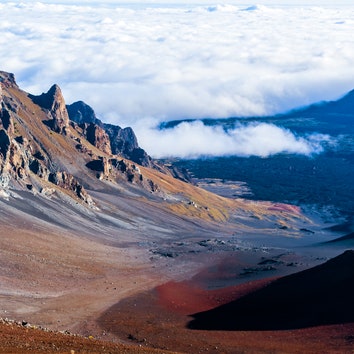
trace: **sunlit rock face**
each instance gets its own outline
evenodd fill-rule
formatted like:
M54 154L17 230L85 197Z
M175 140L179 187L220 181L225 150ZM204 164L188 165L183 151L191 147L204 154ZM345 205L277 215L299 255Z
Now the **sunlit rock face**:
M37 96L29 94L18 87L13 74L0 72L1 105L0 110L0 188L8 190L16 189L23 190L29 190L35 194L50 190L61 195L65 195L90 206L94 206L94 201L88 193L86 187L97 188L97 184L106 182L115 184L125 182L137 186L146 192L159 192L159 187L149 177L145 177L137 164L149 166L151 159L143 149L139 148L135 134L131 128L122 129L118 126L106 125L96 118L92 109L83 103L76 106L76 117L79 122L70 121L68 112L63 95L58 85L53 85L47 92ZM167 167L159 166L160 171L169 174ZM113 140L114 151L110 148ZM84 110L83 115L79 109Z
M65 150L70 150L70 137L66 137L69 132L69 119L64 99L59 86L53 85L48 92L38 96L28 94L20 89L17 85L13 74L0 71L0 92L1 96L0 119L0 188L14 188L27 189L37 193L45 189L48 183L58 186L61 190L65 190L74 197L92 206L93 201L79 181L66 167ZM66 136L60 143L56 140L54 133Z
M83 123L79 125L84 135L89 142L100 150L106 153L107 154L112 154L110 140L108 135L103 128L93 123Z
M48 120L48 124L55 132L60 133L65 133L65 129L68 127L69 121L69 116L66 107L65 101L60 88L58 85L54 84L47 93L43 93L38 96L30 95L34 103L47 110L48 114L51 119Z
M79 101L67 106L70 120L76 122L83 131L83 133L90 143L109 154L119 155L144 166L152 167L153 164L151 159L144 149L139 147L138 140L132 128L131 127L121 128L120 126L111 124L104 123L99 119L97 117L93 109L83 101Z

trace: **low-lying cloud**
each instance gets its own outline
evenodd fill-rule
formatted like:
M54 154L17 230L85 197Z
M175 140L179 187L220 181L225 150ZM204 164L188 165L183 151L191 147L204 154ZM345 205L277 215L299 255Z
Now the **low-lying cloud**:
M39 94L55 83L59 84L68 103L83 100L93 107L103 121L134 128L148 151L154 142L149 136L163 140L171 131L158 131L148 127L144 130L142 121L149 117L160 122L189 118L214 118L240 116L259 116L282 112L318 101L336 99L354 87L353 44L354 8L349 6L319 7L318 1L314 0L303 6L296 4L244 6L236 0L226 5L215 4L201 5L198 0L188 4L173 5L167 0L165 5L136 1L124 4L109 0L103 2L79 0L73 1L48 0L43 2L29 1L20 3L4 2L0 4L2 19L0 23L1 69L15 73L20 86L31 93ZM223 153L230 150L223 141L235 142L240 137L204 127L204 133L213 135L215 149ZM284 132L276 136L283 148L285 140L306 153L312 140L286 137ZM201 154L206 154L208 150L201 139L200 144L204 149L193 147ZM187 132L197 134L198 129L189 124ZM277 4L276 0L260 1L260 3ZM274 150L274 141L270 141L268 152ZM183 125L173 130L176 135L183 129ZM249 152L256 151L250 142ZM173 146L164 150L172 152Z
M259 122L248 124L239 124L233 129L225 131L222 126L206 126L200 121L183 122L172 128L159 130L153 124L145 123L143 128L138 129L138 134L140 143L153 157L158 158L178 157L187 158L196 158L201 156L205 156L209 157L214 156L254 156L267 157L274 154L283 153L299 154L309 156L323 152L323 145L331 142L331 138L327 135L317 134L312 134L305 137L296 136L289 130L270 124Z

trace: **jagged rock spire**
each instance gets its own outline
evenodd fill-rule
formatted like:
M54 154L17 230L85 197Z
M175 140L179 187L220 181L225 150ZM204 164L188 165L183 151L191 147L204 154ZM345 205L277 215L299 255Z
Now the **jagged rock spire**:
M61 133L65 133L65 128L67 128L69 124L69 118L66 106L65 101L60 88L58 85L54 84L47 93L43 93L38 96L30 95L30 97L34 102L43 108L48 110L52 117L52 120L49 121L48 124L55 132Z
M14 74L2 71L0 71L0 84L1 82L0 89L0 96L1 94L1 86L3 85L7 87L9 87L13 86L18 88L17 83L16 83Z

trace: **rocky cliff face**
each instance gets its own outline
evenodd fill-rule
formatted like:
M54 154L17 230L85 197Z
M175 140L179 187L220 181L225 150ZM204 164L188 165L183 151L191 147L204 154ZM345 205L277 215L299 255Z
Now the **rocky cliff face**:
M103 127L103 125L102 121L97 118L95 113L93 109L88 105L82 101L78 101L66 106L69 116L70 120L71 120L79 124L87 123L91 123L96 124L101 127Z
M39 96L29 95L29 96L33 101L35 103L45 110L47 111L48 116L49 120L46 122L51 129L58 133L66 133L66 128L68 128L69 122L69 116L66 107L65 101L59 86L55 84L51 87L47 93L43 93Z
M193 179L187 170L181 170L171 165L167 165L161 164L153 160L144 149L139 146L137 137L131 127L121 128L120 126L104 123L99 119L97 117L93 109L88 105L82 101L79 101L67 106L70 120L77 123L79 128L81 128L83 136L95 146L108 153L112 153L114 155L118 155L124 158L132 161L141 166L152 168L158 171L169 175L186 182L191 183ZM93 130L95 129L101 138L97 139L93 134L88 134L88 126ZM108 135L104 136L104 131ZM108 145L110 145L110 152L108 146Z
M71 105L69 109L71 116L75 111L77 123L69 120L69 114L61 90L57 85L53 85L48 92L37 96L26 93L18 87L12 74L0 71L0 189L4 190L13 188L30 190L34 193L46 193L49 187L58 193L65 193L92 206L93 202L85 187L97 188L97 181L116 183L126 182L140 187L151 192L156 192L160 189L155 182L145 176L136 163L144 164L144 158L150 162L148 155L138 147L137 140L133 131L129 128L123 129L117 127L105 125L95 117L93 110L88 106L82 103L78 105L80 109ZM126 157L134 157L133 162Z
M110 139L108 135L103 128L96 124L92 123L81 123L79 126L84 137L94 146L100 150L107 154L112 154L111 147Z
M112 152L115 154L121 155L143 166L152 167L154 166L151 157L147 154L145 150L139 147L137 138L132 128L128 127L126 128L122 128L109 124L104 124L104 129L108 134L110 138L112 148Z
M93 145L102 149L102 143L97 146L97 140L92 135L94 129L102 137L105 131L107 135L111 151L110 152L115 155L119 155L133 161L142 166L153 167L152 159L150 157L143 149L139 147L137 138L132 128L128 127L126 128L122 128L116 125L108 124L104 123L96 117L94 110L88 105L82 101L79 101L67 106L68 113L71 121L78 123L86 137ZM90 128L90 134L87 134L88 130L85 125ZM106 140L106 145L109 145Z
M21 174L19 170L21 167L21 161L15 157L16 153L15 152L18 147L17 144L12 142L12 137L14 133L14 124L12 116L18 112L18 106L11 97L5 94L6 90L11 88L16 89L18 88L15 82L13 74L2 72L0 72L0 187L4 187L7 186L10 180L10 176L9 171L12 164L15 171L13 172Z
M0 115L0 188L5 189L10 187L23 188L39 192L45 191L48 185L53 184L59 186L61 190L72 194L87 204L92 205L92 200L85 189L73 175L62 167L66 164L55 156L58 150L53 137L51 131L61 134L67 134L68 125L69 121L64 99L58 86L54 85L47 93L40 96L31 96L19 89L12 74L0 72L0 102L1 106Z
M4 71L0 71L0 82L1 84L0 93L2 97L2 87L8 88L10 87L14 87L18 88L17 84L16 83L14 74L5 72ZM1 103L1 99L0 101Z

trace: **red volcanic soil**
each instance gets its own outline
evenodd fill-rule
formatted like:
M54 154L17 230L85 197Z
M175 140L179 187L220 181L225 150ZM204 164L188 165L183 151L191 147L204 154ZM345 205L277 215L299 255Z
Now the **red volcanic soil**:
M69 334L54 332L36 328L30 325L23 323L24 324L8 321L0 320L0 354L7 354L38 353L48 354L53 353L73 354L78 353L111 353L128 354L151 353L165 353L157 350L152 350L139 347L101 341L91 337L87 338Z
M195 319L189 324L190 328L213 330L276 330L295 329L312 327L324 325L348 323L354 323L354 251L347 251L342 254L322 264L307 270L290 275L276 280L264 287L217 308L192 315Z
M150 347L173 350L186 353L339 353L353 353L354 347L354 322L340 323L335 321L329 325L318 321L318 325L310 327L305 326L297 329L247 330L226 330L222 328L222 321L223 315L229 322L233 314L232 309L227 309L228 313L219 312L215 315L213 311L233 303L238 300L265 291L278 281L273 279L259 280L236 286L212 290L208 290L198 285L198 281L195 277L193 280L180 282L169 282L150 291L124 300L112 307L99 318L98 322L101 327L111 335ZM212 321L214 314L216 322L208 329L201 324L194 329L189 328L192 319L191 315L202 311L209 316L208 320ZM338 306L335 287L331 292L331 300ZM276 317L280 314L273 308ZM193 315L194 320L198 319L198 315ZM348 311L352 312L352 307L348 307ZM312 277L318 269L312 272ZM290 302L288 310L292 307ZM297 274L295 278L300 279ZM331 268L327 266L325 270ZM237 324L237 314L235 318ZM295 298L290 296L291 300Z
M261 288L271 281L267 279L265 280L260 280L241 285L214 290L206 290L196 285L192 281L176 282L169 282L156 288L157 295L159 300L159 304L178 314L188 315L194 312L206 311L218 306L228 303L235 299Z

